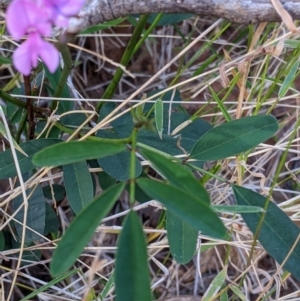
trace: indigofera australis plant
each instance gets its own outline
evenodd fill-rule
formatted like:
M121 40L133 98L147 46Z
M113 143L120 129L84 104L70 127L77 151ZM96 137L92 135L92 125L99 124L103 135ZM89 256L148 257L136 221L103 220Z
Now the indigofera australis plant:
M226 121L216 126L194 115L189 115L181 104L170 107L167 102L175 95L178 102L182 99L176 88L171 93L159 94L153 105L146 104L148 96L142 99L139 105L124 111L124 114L114 119L116 104L99 100L99 104L90 111L83 109L79 119L75 109L66 101L58 101L56 97L71 98L67 80L70 73L70 52L62 53L63 70L60 70L60 47L49 42L53 27L71 28L70 18L80 18L80 10L84 4L84 0L14 0L8 8L6 16L7 28L13 39L18 40L28 37L13 53L12 60L14 66L31 85L41 74L46 77L49 83L47 91L53 98L50 108L50 114L38 107L28 106L5 91L0 92L9 107L13 105L25 115L14 131L15 116L10 115L11 109L1 110L3 125L1 129L10 143L10 148L0 153L0 179L17 178L13 193L3 203L11 202L16 214L1 226L0 245L3 250L13 249L7 241L17 237L20 248L18 267L24 263L24 247L30 248L39 240L48 238L55 248L49 268L54 281L65 278L78 271L74 265L93 236L96 229L107 216L123 194L128 194L128 208L119 235L116 257L115 270L108 282L115 283L116 301L153 300L149 276L147 243L141 219L135 211L136 202L143 203L157 201L162 205L161 224L165 227L172 257L179 263L184 264L190 261L194 256L199 235L215 242L229 242L232 238L232 228L225 222L224 213L240 214L254 236L246 268L250 267L252 254L258 240L268 253L287 271L300 281L299 229L283 211L271 201L271 195L276 183L272 184L269 195L265 196L220 176L217 168L207 169L205 163L210 162L220 162L234 157L238 160L246 159L250 152L269 139L275 139L280 124L274 116L257 112L251 116L233 120L224 107L218 95L212 92ZM126 66L136 51L143 31L147 38L150 33L146 26L148 15L138 16L134 31L122 58L122 64ZM66 195L74 218L64 233L60 233L58 220L52 208L44 199L60 201ZM215 180L231 188L236 204L216 205L212 203L209 189L204 185L211 180ZM118 83L125 69L119 68L104 94L106 99L112 97ZM36 117L40 112L46 123L44 128L26 126L27 118L32 112ZM226 286L224 273L220 273L218 279L222 276L222 282L211 298L217 298L222 285L222 294L239 288ZM61 172L59 185L46 178L47 185L41 183L54 167ZM298 66L296 61L288 72L289 85L296 74ZM151 30L162 20L163 14L155 15ZM33 135L26 141L24 133L33 129ZM56 111L62 118L50 121ZM97 297L106 297L102 290ZM282 97L287 89L279 91ZM184 2L177 1L178 8ZM26 97L33 92L28 89ZM97 189L97 180L102 189ZM56 238L61 238L56 247ZM153 171L149 174L149 165Z

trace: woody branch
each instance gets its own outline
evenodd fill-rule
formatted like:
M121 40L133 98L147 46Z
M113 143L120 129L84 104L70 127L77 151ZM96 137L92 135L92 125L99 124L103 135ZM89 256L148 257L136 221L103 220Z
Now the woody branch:
M168 13L189 13L214 17L223 18L235 23L244 24L277 21L281 21L281 18L275 10L270 0L180 0L87 0L84 7L76 18L72 18L66 33L75 34L90 26L133 14L143 14L163 12ZM300 19L300 0L288 0L286 1L281 1L283 8L287 10L294 19ZM0 4L4 7L11 1L9 0L0 0Z

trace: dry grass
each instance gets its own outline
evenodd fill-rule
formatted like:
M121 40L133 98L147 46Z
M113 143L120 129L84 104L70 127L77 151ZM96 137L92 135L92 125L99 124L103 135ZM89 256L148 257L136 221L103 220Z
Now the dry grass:
M253 114L272 113L281 122L277 140L273 139L260 145L244 159L233 158L222 161L219 173L222 177L267 195L275 179L276 183L271 197L295 222L299 223L299 151L299 132L296 126L299 116L299 79L293 82L287 94L279 99L277 92L284 78L278 74L286 74L290 63L299 53L298 48L292 49L290 40L295 40L295 35L285 31L284 26L277 24L261 25L253 28L253 34L250 40L248 28L232 25L210 45L209 42L227 25L224 21L207 20L194 17L178 25L179 29L186 37L191 35L190 40L184 41L173 26L158 27L149 37L129 65L112 100L119 104L114 114L96 125L86 136L104 127L127 111L129 105L136 106L144 102L154 102L157 97L143 98L143 94L158 88L163 89L160 94L178 88L184 101L184 106L191 114L198 112L200 117L210 121L215 125L224 122L224 116L210 93L209 86L222 98L232 85L232 89L223 103L232 119ZM299 300L300 283L291 276L282 278L280 268L257 243L250 267L245 266L254 238L239 214L223 214L222 219L227 228L232 230L232 241L212 240L204 235L199 236L198 252L191 263L182 266L173 261L170 256L165 230L157 229L156 225L161 206L155 202L135 205L135 210L141 213L147 235L152 286L156 299L163 300L170 296L187 295L203 296L211 282L220 271L225 270L229 300ZM81 270L51 285L30 300L97 300L103 295L104 300L114 300L114 288L110 283L115 261L116 241L120 229L120 219L128 210L128 196L123 194L119 204L97 229L93 239L76 264ZM73 59L82 63L73 69L68 84L75 97L69 100L75 102L77 110L83 110L94 122L96 113L94 107L109 83L116 67L109 62L118 63L131 33L132 27L126 24L90 35L81 35L72 46ZM34 290L51 283L48 265L57 240L41 236L40 242L22 251L38 251L42 253L41 260L35 261L31 258L26 265L19 267L19 247L3 251L0 255L1 290L0 300L5 300L11 292L11 300L20 300ZM10 206L11 200L27 188L43 183L62 183L62 172L48 169L36 173L19 188L15 188L12 181L1 182L1 219L2 227L15 218ZM228 185L213 179L206 184L213 204L231 204L233 200L232 191ZM57 208L63 232L72 218L66 199ZM2 66L2 80L3 85L16 75L10 66ZM11 48L8 37L3 36L2 56L11 56L6 48ZM47 103L53 98L44 96L43 84L37 97L41 103ZM191 75L213 55L217 56L196 76ZM243 279L239 297L229 288ZM232 80L238 70L242 75L234 86ZM287 162L280 162L284 151L288 151ZM283 167L278 178L273 178L281 163ZM189 67L183 68L195 54L195 60ZM170 86L178 71L182 72L177 81ZM208 47L201 53L197 53L201 47ZM224 264L227 255L229 264ZM272 290L271 296L264 298ZM248 51L249 40L252 44ZM94 173L100 170L90 169ZM216 294L215 300L220 300Z

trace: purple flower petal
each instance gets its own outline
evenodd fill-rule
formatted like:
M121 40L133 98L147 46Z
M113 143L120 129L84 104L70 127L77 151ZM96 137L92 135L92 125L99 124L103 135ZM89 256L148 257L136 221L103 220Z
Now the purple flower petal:
M70 17L75 15L79 13L80 10L83 6L85 2L85 0L69 0L67 1L62 1L62 3L60 6L60 12L64 15ZM57 0L56 2L58 2Z
M39 50L38 52L39 56L45 64L51 73L54 73L56 70L59 64L59 53L58 51L52 44L41 39L40 38Z
M58 26L66 27L68 24L68 18L77 14L80 10L85 2L85 0L39 0L39 4L45 8L45 9L51 17L50 18L53 22L55 24Z
M45 64L48 68L50 72L54 73L59 64L59 53L57 49L53 45L48 42L44 41L40 36L40 35L36 33L32 33L24 43L14 52L13 57L13 63L16 69L21 73L25 75L30 75L31 69L37 67L38 63L38 58L41 58Z
M29 21L26 13L24 13L24 1L20 0L14 0L9 6L6 13L6 21L8 30L14 39L15 39L19 40L22 36L26 34L27 29L29 25Z
M49 36L52 30L50 21L47 17L46 11L35 2L31 0L14 0L9 6L6 14L7 26L8 30L14 39L19 40L23 36L28 33L36 31L43 35Z
M13 57L13 63L16 69L21 73L25 75L29 75L31 71L33 65L37 65L37 54L34 48L32 48L33 45L30 36L26 41L19 46L14 52Z

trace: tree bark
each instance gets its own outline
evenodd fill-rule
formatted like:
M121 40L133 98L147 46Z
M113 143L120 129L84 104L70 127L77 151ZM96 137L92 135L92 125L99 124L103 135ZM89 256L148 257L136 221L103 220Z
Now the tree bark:
M214 17L223 18L235 23L244 24L277 21L281 21L280 17L274 9L270 0L87 0L86 4L77 17L72 19L66 33L75 34L90 26L133 14L143 14L164 12L167 13L189 13ZM300 0L281 0L284 9L286 9L294 19L300 19ZM1 5L5 7L10 0L0 0Z

